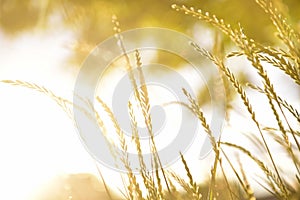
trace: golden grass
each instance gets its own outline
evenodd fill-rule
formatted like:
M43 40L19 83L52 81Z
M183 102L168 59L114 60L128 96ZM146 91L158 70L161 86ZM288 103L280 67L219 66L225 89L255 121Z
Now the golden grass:
M143 70L142 59L138 50L134 52L135 61L133 65L125 49L119 22L115 16L112 21L114 25L115 36L126 60L126 69L133 89L136 102L143 116L149 135L149 142L152 154L152 171L148 171L144 159L138 131L138 124L133 107L133 102L128 101L128 106L132 135L132 140L135 145L140 165L139 174L143 181L138 181L137 175L133 173L128 156L128 141L113 112L100 97L96 97L97 101L105 111L113 125L122 151L121 156L113 151L117 146L113 141L106 139L111 148L111 153L115 160L120 158L127 171L128 182L124 182L126 190L123 198L130 199L201 199L205 197L210 200L223 198L219 194L223 192L219 190L218 182L225 182L226 190L230 199L247 199L252 200L256 199L255 195L242 163L234 164L226 151L230 147L246 156L257 165L264 177L259 183L263 189L279 199L300 199L300 158L299 132L300 116L299 111L287 100L278 95L270 77L265 68L265 62L284 73L294 82L296 87L299 88L300 82L300 36L292 27L270 0L254 0L264 10L277 30L276 35L286 48L266 46L257 42L246 35L240 25L236 28L211 14L192 7L173 5L172 8L211 25L230 38L239 50L225 54L218 37L216 39L213 53L201 48L195 43L191 43L195 50L207 58L218 67L222 77L225 89L231 92L235 88L235 94L239 97L250 116L251 121L257 128L249 139L261 152L267 154L269 160L262 160L259 155L254 154L252 149L248 149L240 145L223 141L219 138L215 138L198 102L184 87L183 91L189 103L175 102L188 108L200 122L212 145L214 154L214 161L211 168L207 191L195 180L192 172L183 154L178 152L188 180L173 172L163 168L155 143L150 112L151 104ZM259 121L253 106L244 86L240 82L238 76L232 72L230 67L225 64L226 59L238 56L244 56L256 71L262 82L262 87L249 82L247 86L266 98L268 103L265 107L272 112L272 120L278 127L271 127L265 126ZM51 91L39 85L19 80L3 80L2 83L25 87L47 95L53 100L73 119L73 114L71 107L75 107L88 116L96 116L96 124L102 129L102 133L107 136L106 126L99 113L90 102L82 99L87 108L80 107L67 100L56 95ZM275 142L279 144L286 152L295 169L295 174L289 175L282 171L274 158L276 154L269 146ZM238 194L236 187L228 178L223 166L223 160L229 165L238 182L238 187L242 189L243 194ZM234 95L226 93L226 97L232 102ZM224 177L222 181L216 177L220 171ZM228 114L232 107L228 104L226 107ZM271 135L272 141L266 139L266 134ZM291 120L297 121L296 125L291 123ZM135 77L134 70L138 70ZM231 120L228 116L226 120ZM286 112L290 113L288 117Z

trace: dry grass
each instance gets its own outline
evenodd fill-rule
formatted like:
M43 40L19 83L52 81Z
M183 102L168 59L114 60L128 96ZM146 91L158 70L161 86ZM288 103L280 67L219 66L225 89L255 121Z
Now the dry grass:
M113 21L115 33L126 61L126 69L133 88L135 99L142 113L149 135L149 142L152 154L152 172L147 171L143 156L138 130L138 123L136 119L136 112L133 108L133 102L128 102L128 107L131 124L132 140L135 145L139 160L140 168L139 172L142 181L138 181L137 175L134 174L129 161L127 152L128 148L128 142L119 124L110 108L97 96L97 101L105 111L113 125L123 154L119 155L113 152L117 145L113 141L107 140L111 147L111 152L115 159L121 159L127 171L126 191L123 198L130 199L199 199L206 198L210 200L225 198L219 195L225 193L216 186L220 182L225 182L226 198L231 199L244 199L255 200L255 195L242 164L235 165L226 150L233 149L247 157L257 165L264 177L259 183L263 189L279 199L300 199L300 193L300 154L299 135L300 113L295 106L278 94L266 69L264 63L268 63L288 76L299 90L300 82L300 37L270 0L256 0L255 2L264 10L277 30L276 34L285 47L277 47L265 46L256 42L245 34L242 27L236 28L213 15L207 12L203 12L192 7L173 5L172 8L211 25L229 37L239 50L234 52L226 52L227 56L219 49L211 53L200 47L195 43L191 43L195 50L206 57L217 66L222 74L224 86L228 92L233 87L249 114L251 122L257 127L250 138L260 150L268 155L268 160L262 160L259 155L255 155L254 151L237 144L226 142L214 137L205 116L197 100L192 97L184 87L183 91L189 103L177 102L182 105L187 106L198 119L209 138L213 148L214 156L207 190L195 180L184 155L178 152L187 176L187 180L174 172L164 169L158 155L153 133L152 120L150 112L151 104L143 71L142 59L138 50L135 51L135 64L132 63L123 44L120 26L117 18L113 16ZM266 98L268 103L265 108L271 110L273 123L278 127L263 126L259 119L244 86L240 83L239 79L226 64L226 59L239 56L244 56L256 71L262 82L262 86L249 82L247 86ZM73 114L71 110L72 102L57 96L53 92L35 84L19 81L5 80L1 83L20 86L35 90L48 96L52 99L72 118ZM286 151L288 157L295 169L295 174L291 175L280 169L279 165L275 160L276 153L269 146L274 143L279 143L282 149ZM76 108L83 112L88 116L95 115L98 124L105 136L107 132L106 127L98 112L90 103L86 101L87 109L75 105ZM228 178L223 167L223 159L230 166L238 182L238 185L232 184ZM223 180L217 178L217 173L223 173ZM133 74L133 69L137 69L137 77ZM272 140L266 140L267 135L272 136ZM227 106L227 113L231 110L232 106ZM242 188L242 194L237 191Z

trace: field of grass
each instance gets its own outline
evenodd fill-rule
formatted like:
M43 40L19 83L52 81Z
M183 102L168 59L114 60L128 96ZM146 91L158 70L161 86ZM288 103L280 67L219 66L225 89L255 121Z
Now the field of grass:
M228 52L222 39L215 39L213 48L211 52L192 42L190 44L199 55L205 57L217 67L226 93L226 125L235 126L230 117L231 113L237 111L233 104L238 101L243 104L243 115L248 122L254 126L255 130L243 130L251 132L249 140L253 146L245 147L239 144L226 141L221 138L215 138L199 100L195 98L183 87L182 91L188 102L187 107L199 121L211 144L214 160L211 164L211 170L207 172L209 178L206 184L197 182L184 155L178 152L178 156L185 171L185 176L164 168L158 155L152 124L153 119L150 113L151 104L143 71L143 60L138 49L129 56L124 49L124 57L127 62L123 69L127 69L137 106L129 101L128 107L134 144L139 158L140 169L137 174L132 167L127 153L128 143L120 126L112 110L98 95L95 99L97 104L103 109L113 125L118 141L107 141L111 147L111 156L123 164L127 172L122 174L124 181L123 199L206 199L210 200L219 199L245 199L252 200L257 199L256 193L252 186L248 176L248 172L244 170L243 163L239 161L239 156L244 157L254 163L259 170L260 177L256 179L258 186L275 199L292 200L300 199L300 119L299 102L291 102L282 94L277 91L276 85L284 84L287 79L294 87L285 89L291 93L300 93L300 35L270 0L255 0L268 17L275 28L279 43L273 46L262 44L248 37L240 24L228 24L213 14L195 8L182 5L172 5L171 9L177 11L179 15L186 15L210 24L220 38L230 39L233 51ZM2 80L1 83L25 87L47 95L52 99L74 120L72 108L77 109L88 116L95 116L99 127L105 130L107 125L103 122L102 116L90 102L83 99L85 107L74 105L72 101L61 98L46 88L33 83L17 80ZM139 137L135 106L139 107L149 135L149 142L152 154L152 171L147 171ZM235 58L242 58L246 60L256 73L257 81L244 83L239 75L234 73L228 61ZM115 33L119 43L122 44L122 34L118 20L114 16L113 21ZM257 115L262 107L270 113L268 126L261 121L263 116ZM252 93L265 99L263 106L257 107L253 104L253 97L247 93ZM274 80L269 71L277 71L285 76L285 80ZM277 156L278 151L284 152L286 166L282 166ZM120 155L113 151L117 142L123 153ZM231 172L224 170L224 165L230 166ZM133 68L137 68L138 76L132 73ZM232 155L227 152L236 152L240 156ZM202 162L195 156L195 162ZM133 57L134 63L129 60ZM275 152L274 145L278 148ZM138 88L139 83L143 86ZM109 188L106 193L110 193Z

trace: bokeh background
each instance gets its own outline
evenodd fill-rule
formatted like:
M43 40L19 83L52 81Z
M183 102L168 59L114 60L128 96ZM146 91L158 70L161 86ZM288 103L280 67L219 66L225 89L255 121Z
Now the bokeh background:
M265 13L251 0L114 0L0 0L0 79L18 79L42 85L54 91L58 95L72 100L72 92L77 73L85 59L96 45L114 34L111 19L113 15L118 16L122 30L147 27L159 27L172 29L186 34L196 40L208 50L212 50L216 31L206 24L171 9L172 4L183 4L211 12L228 22L236 26L241 25L247 35L261 43L269 45L281 45L273 34L274 28ZM99 175L94 162L82 146L72 123L56 104L46 97L26 89L0 84L0 117L1 121L0 132L0 155L1 159L0 170L0 199L47 199L65 199L70 188L80 187L80 190L85 190L92 195L89 199L103 199L107 197L103 192L104 188L100 178L78 172ZM289 22L298 30L300 29L300 0L274 0L277 7L286 15ZM160 63L167 62L169 66L176 68L181 67L180 62L165 55L159 55L154 58ZM113 172L103 167L104 175L112 187L119 187L114 185L114 181L109 180L111 176L116 176ZM245 82L251 79L243 70L237 70L241 79ZM225 51L232 49L232 45L227 37L223 37ZM198 93L200 103L206 103L202 88ZM75 199L86 199L80 194L72 193ZM299 93L292 93L293 98L298 99ZM77 185L86 183L86 189ZM207 169L203 166L197 169ZM114 188L115 192L119 190Z

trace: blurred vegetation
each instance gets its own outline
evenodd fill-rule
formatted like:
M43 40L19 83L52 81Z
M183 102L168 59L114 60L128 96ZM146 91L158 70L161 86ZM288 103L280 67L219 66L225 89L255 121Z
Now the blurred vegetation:
M123 30L153 26L169 28L185 33L192 36L193 30L193 25L200 22L184 15L179 15L169 7L174 3L183 3L188 6L190 5L203 10L215 13L220 18L222 18L231 24L236 25L241 24L245 29L246 34L250 37L261 43L272 44L276 41L272 34L274 30L268 18L254 1L244 0L171 0L129 0L52 0L54 1L46 0L41 1L33 0L0 0L0 29L8 36L13 38L27 31L35 29L40 29L47 30L51 17L57 15L61 17L61 21L65 27L75 33L77 40L74 50L75 55L70 59L78 64L82 62L90 50L103 40L112 35L111 15L115 14L120 18ZM300 17L299 6L300 2L297 0L276 0L277 7L288 16L289 22L293 24L297 27Z
M271 111L276 127L270 127L260 122L245 91L246 74L233 74L218 52L222 53L223 47L217 47L217 41L211 54L193 43L194 48L213 62L223 74L223 78L228 80L224 84L235 89L236 95L240 97L250 117L245 119L253 122L257 129L253 133L253 142L258 134L261 138L252 146L263 149L257 154L252 154L253 149L249 150L238 144L228 142L216 141L201 109L201 102L197 101L185 90L183 91L186 96L192 111L199 120L210 139L215 156L215 160L212 166L209 186L201 188L194 180L184 156L180 154L189 182L174 174L170 173L171 177L166 178L163 169L160 175L156 166L155 174L150 174L145 171L143 158L140 159L142 176L148 200L159 195L163 199L173 198L173 191L179 198L200 199L201 193L207 194L209 199L214 199L220 195L233 195L240 199L239 194L242 188L244 197L250 200L256 199L247 179L247 171L238 172L223 150L223 146L230 147L244 154L258 166L265 177L261 183L261 188L266 190L279 199L299 199L300 172L299 149L299 125L300 119L298 109L274 91L273 80L266 71L262 62L268 62L274 69L278 68L290 78L296 85L295 90L290 89L290 92L298 91L300 82L299 69L299 37L286 25L290 23L298 30L299 13L298 9L300 4L298 0L273 0L276 5L288 18L288 23L281 18L277 19L280 23L274 26L282 32L281 41L287 44L288 51L271 46L278 41L274 37L275 30L269 18L275 19L271 4L265 7L268 17L253 1L243 0L157 1L99 1L93 0L87 1L81 0L69 1L65 0L57 1L25 1L21 2L1 0L1 27L4 33L13 37L35 28L47 30L47 23L54 14L62 17L63 26L75 32L79 42L75 52L76 61L82 61L90 49L112 34L111 15L116 14L121 19L123 30L148 26L157 26L174 29L190 35L193 35L193 25L199 22L183 14L179 15L170 9L170 5L174 3L183 3L187 5L173 7L193 17L197 17L223 31L242 52L233 52L230 56L237 56L244 55L258 73L259 77L262 81L263 87L250 82L249 88L265 96L269 100L265 108ZM295 174L290 174L280 169L273 159L277 155L275 151L270 151L265 138L267 134L272 138L269 142L277 143L287 154L288 164L295 168ZM232 190L217 178L217 167L220 166L225 182L226 174L222 167L222 157L229 163L237 179L241 189ZM143 199L143 193L128 163L127 156L121 158L129 172L127 174L129 183L127 199ZM71 102L58 97L39 86L25 82L5 80L3 83L31 88L51 96L65 110L69 106L73 106ZM144 112L143 114L147 127L152 127L149 111L150 106L148 96L147 87L142 87L141 92L135 87L135 94ZM123 152L127 152L127 144L122 132L111 110L101 99L97 97L98 101L109 115L113 122L120 140ZM233 26L226 26L216 18L207 15L185 6L191 6L214 13L220 18L224 19ZM136 131L137 124L133 111L129 111L133 125L132 132ZM186 191L187 197L174 187L170 185L176 182ZM142 156L139 139L135 138L138 154ZM162 190L162 179L167 184L168 193ZM74 184L74 188L81 188L82 177L80 177L80 184ZM218 189L228 189L227 194L219 193ZM225 40L220 46L230 44L229 39ZM153 160L158 163L159 157L154 155ZM93 182L93 178L84 178L88 182ZM245 34L237 27L240 23ZM139 53L137 52L135 57L139 60ZM291 124L292 119L298 124ZM153 130L148 128L151 136ZM292 117L287 118L285 112ZM138 80L143 84L144 80ZM228 105L227 110L232 109ZM153 153L157 153L154 147ZM256 111L259 107L254 107ZM175 181L170 181L172 177Z
M59 176L54 178L46 184L42 186L40 190L35 194L33 195L32 200L62 200L71 199L78 200L82 199L95 200L110 200L112 197L109 196L104 187L94 175L90 174L86 174L82 173L83 174L67 174L63 176ZM113 194L114 199L121 199L117 198L115 194Z

